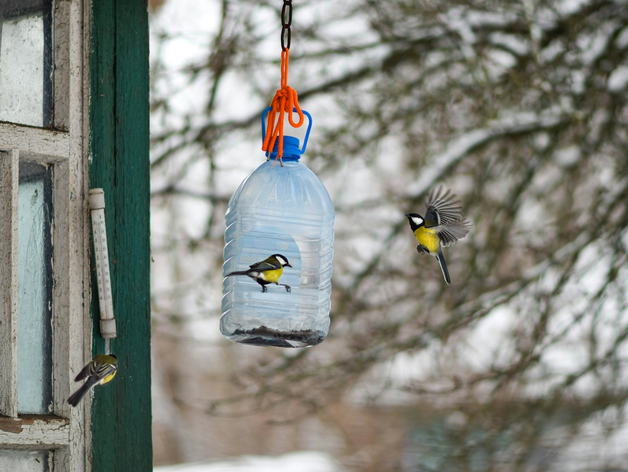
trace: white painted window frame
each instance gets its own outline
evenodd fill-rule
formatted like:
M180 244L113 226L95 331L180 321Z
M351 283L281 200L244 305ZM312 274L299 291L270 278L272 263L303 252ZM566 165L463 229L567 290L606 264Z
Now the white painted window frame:
M55 0L53 5L54 106L53 130L0 122L0 306L0 419L0 449L51 450L51 472L83 472L91 470L91 397L87 396L77 408L71 408L66 400L78 386L72 381L91 354L91 335L89 271L89 220L87 204L88 174L88 64L89 0ZM52 227L53 249L52 328L52 382L53 402L51 415L17 415L17 305L18 183L20 158L53 166L53 214Z

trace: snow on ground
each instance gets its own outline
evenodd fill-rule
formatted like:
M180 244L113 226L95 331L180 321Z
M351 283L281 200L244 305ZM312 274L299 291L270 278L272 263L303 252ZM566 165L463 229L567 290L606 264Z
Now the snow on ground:
M227 461L204 463L193 463L155 467L153 472L343 472L343 470L329 454L313 451L300 451L274 457L258 456L244 456Z

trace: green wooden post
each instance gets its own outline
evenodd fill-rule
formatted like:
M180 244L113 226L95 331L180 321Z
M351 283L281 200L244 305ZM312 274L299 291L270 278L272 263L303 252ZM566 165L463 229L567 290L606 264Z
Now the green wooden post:
M143 472L152 470L150 358L149 211L149 57L147 0L92 0L91 9L90 81L90 155L89 176L90 188L101 187L105 190L107 226L114 308L117 325L118 337L111 342L111 351L118 356L119 371L113 382L96 389L92 412L93 457L93 472ZM104 353L104 343L95 320L93 352ZM98 314L95 274L92 270L92 313Z

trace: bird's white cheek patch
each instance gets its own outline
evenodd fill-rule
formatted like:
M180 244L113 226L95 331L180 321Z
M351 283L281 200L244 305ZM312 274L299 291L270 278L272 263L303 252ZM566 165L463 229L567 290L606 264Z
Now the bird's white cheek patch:
M423 223L423 219L419 217L412 217L413 222L418 226L422 224Z

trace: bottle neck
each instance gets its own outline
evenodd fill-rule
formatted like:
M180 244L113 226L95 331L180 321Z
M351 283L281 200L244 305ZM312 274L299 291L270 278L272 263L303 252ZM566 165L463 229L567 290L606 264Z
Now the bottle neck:
M293 161L297 163L301 156L300 142L298 138L290 136L283 136L283 151L282 160L285 162L283 163ZM279 140L277 139L273 148L272 153L268 157L272 159L276 158L278 154L278 148Z

